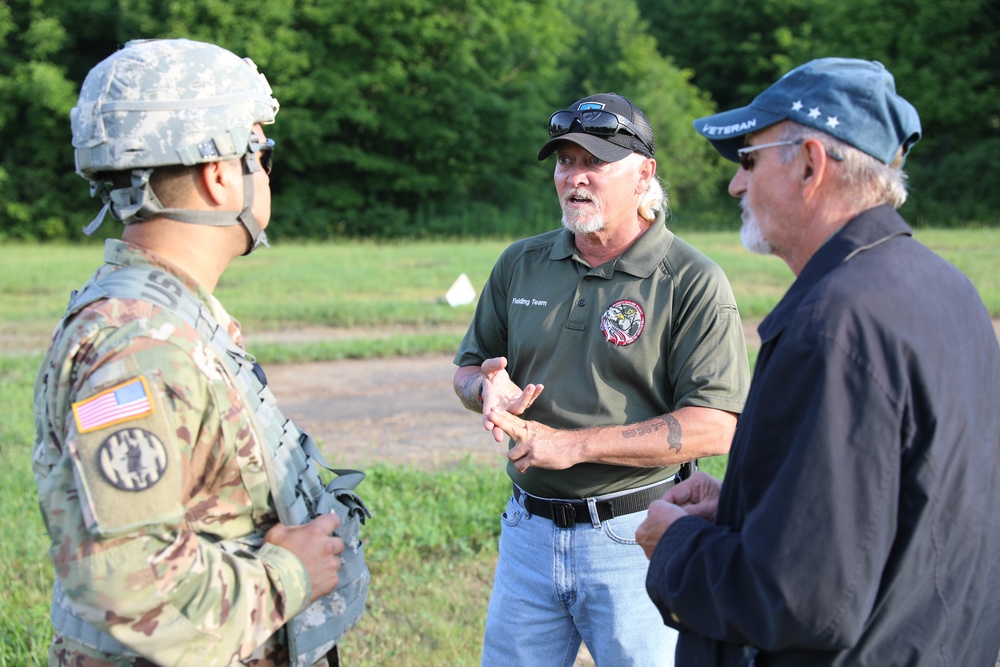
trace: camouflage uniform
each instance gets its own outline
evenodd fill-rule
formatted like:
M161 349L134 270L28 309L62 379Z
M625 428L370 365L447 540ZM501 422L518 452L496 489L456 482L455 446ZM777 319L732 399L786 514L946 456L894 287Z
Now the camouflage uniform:
M33 467L57 576L77 615L147 658L123 657L90 649L57 633L50 650L50 664L103 665L189 664L194 665L282 665L288 662L281 626L307 606L311 593L305 568L294 554L272 543L235 553L220 548L219 541L239 538L259 539L277 520L263 463L261 446L248 424L251 418L239 394L194 328L160 306L139 300L107 299L89 305L55 330L35 388L36 436ZM181 271L150 252L119 241L107 241L105 259L121 265L150 264L179 279L203 301L237 344L242 345L239 326L213 297ZM132 388L131 412L100 412L100 400L119 387ZM95 277L115 268L106 263Z

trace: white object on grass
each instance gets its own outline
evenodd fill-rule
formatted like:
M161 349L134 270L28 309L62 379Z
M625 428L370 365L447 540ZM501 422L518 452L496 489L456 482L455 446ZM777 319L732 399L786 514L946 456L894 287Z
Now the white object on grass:
M476 292L467 275L463 272L447 291L445 297L450 306L454 307L471 303L476 297Z

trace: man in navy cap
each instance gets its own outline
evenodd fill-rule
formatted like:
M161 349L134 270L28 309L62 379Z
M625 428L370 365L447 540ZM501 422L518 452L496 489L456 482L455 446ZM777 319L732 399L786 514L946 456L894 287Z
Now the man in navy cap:
M654 134L645 114L623 96L611 93L588 96L551 115L539 160L555 155L553 177L563 214L563 228L513 243L500 257L481 296L473 320L456 356L455 392L499 442L509 435L508 466L513 492L502 518L499 557L486 623L482 665L556 667L573 665L582 639L598 665L647 667L672 665L675 631L665 626L644 591L646 560L634 539L648 506L679 480L692 459L726 453L749 385L749 369L741 323L729 282L717 264L674 235L665 225L666 197L656 174Z
M668 625L679 629L677 665L840 666L939 665L994 667L1000 643L1000 349L983 303L967 277L918 242L896 210L907 198L902 163L921 132L916 110L896 92L892 76L880 63L827 57L794 69L756 98L749 106L695 121L695 127L725 157L741 164L728 189L742 203L743 241L750 250L782 257L797 277L787 294L760 326L761 346L747 403L738 423L724 483L699 472L652 504L636 536L650 560L646 589Z

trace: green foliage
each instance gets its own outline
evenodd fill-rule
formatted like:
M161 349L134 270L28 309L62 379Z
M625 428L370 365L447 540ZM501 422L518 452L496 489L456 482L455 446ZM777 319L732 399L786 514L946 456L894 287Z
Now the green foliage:
M991 0L969 0L933 3L904 0L859 1L847 3L824 0L813 5L819 39L817 46L791 56L801 59L832 54L880 60L894 73L898 91L914 104L920 114L924 137L912 152L906 166L911 178L912 199L901 211L919 224L952 225L970 220L996 225L1000 220L1000 191L988 182L997 165L996 147L1000 146L1000 75L995 63L1000 46L1000 6Z
M375 0L367 2L303 2L298 50L307 55L303 77L273 76L276 94L287 105L273 131L288 156L275 180L277 234L326 238L338 236L391 237L446 233L434 223L461 213L474 220L517 201L529 218L539 215L547 174L529 159L540 135L525 128L542 128L551 105L550 92L557 80L556 59L559 53L556 29L562 21L550 2L510 1L497 3L415 0ZM479 226L480 234L499 231Z
M0 135L3 139L3 150L0 154L0 242L6 238L53 239L67 236L62 193L68 185L76 185L80 182L72 173L72 156L68 149L69 128L65 121L76 98L75 86L67 78L65 68L52 60L67 46L66 28L47 11L42 0L11 0L0 5Z
M692 71L680 69L662 55L633 1L589 5L586 11L575 11L576 4L567 0L563 2L566 13L574 18L575 30L567 34L576 39L571 53L588 55L569 59L562 64L568 74L565 80L565 91L559 105L565 106L587 95L611 91L624 95L644 111L654 128L659 177L667 184L672 207L714 196L727 171L712 146L692 131L691 119L712 113L713 107L707 95L691 84Z
M745 104L786 71L799 63L794 62L788 51L799 42L811 36L813 29L809 16L811 1L797 0L639 0L639 5L651 24L650 33L656 38L660 52L674 58L680 65L694 71L693 82L712 97L722 109L726 109Z
M914 104L921 117L924 137L912 152L906 168L911 178L911 199L900 211L916 225L952 226L972 221L985 225L1000 225L1000 193L987 175L996 171L1000 127L1000 79L995 61L1000 47L1000 7L992 0L935 2L899 0L640 0L663 52L694 71L693 82L709 93L723 110L744 105L790 69L811 59L832 56L882 61L894 75L898 92Z
M558 217L549 164L535 161L548 114L587 94L612 91L628 96L646 111L655 129L660 177L668 184L672 210L684 224L701 229L734 229L738 220L725 214L725 183L733 170L689 127L693 118L748 101L789 68L816 56L841 55L883 60L896 75L899 88L920 110L926 132L910 163L913 198L902 211L917 224L952 225L963 219L997 226L1000 194L982 175L993 171L1000 125L996 55L1000 42L1000 11L992 0L936 3L901 0L625 0L582 7L568 0L279 0L259 4L245 0L10 0L0 5L0 167L0 239L74 240L100 207L74 172L68 116L87 71L131 38L182 37L211 41L254 59L269 78L283 109L270 132L278 146L271 238L420 238L446 236L523 236L551 228ZM111 220L98 236L118 233Z

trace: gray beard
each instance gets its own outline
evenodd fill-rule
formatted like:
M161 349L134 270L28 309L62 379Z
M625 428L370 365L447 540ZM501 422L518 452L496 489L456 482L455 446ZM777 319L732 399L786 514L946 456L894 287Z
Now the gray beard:
M742 220L742 224L740 232L741 241L744 247L753 254L770 255L773 251L773 247L768 240L764 237L753 213L746 205L741 202L741 206L743 210Z
M565 228L573 233L584 234L594 233L604 229L606 222L602 214L598 213L585 221L579 219L579 216L572 216L572 219L563 211L562 219L562 223Z

